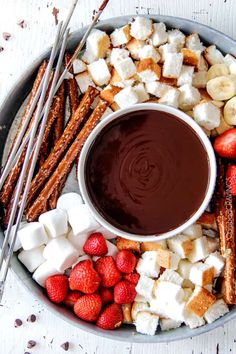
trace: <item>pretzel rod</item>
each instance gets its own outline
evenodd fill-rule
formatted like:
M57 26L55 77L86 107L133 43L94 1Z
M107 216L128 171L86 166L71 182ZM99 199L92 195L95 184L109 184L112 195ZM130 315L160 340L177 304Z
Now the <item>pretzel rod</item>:
M14 165L5 181L0 193L0 202L6 207L9 202L17 182L18 178L19 177L24 160L27 148L27 144L23 150L18 159L16 164ZM33 124L35 117L37 109L37 105L30 121L27 129L25 135L26 136ZM46 94L45 101L47 100L49 92L53 78L53 71L50 76L48 89Z
M89 87L84 96L78 108L66 127L61 137L55 146L35 177L32 182L30 188L26 205L26 209L29 206L33 199L36 194L45 183L48 177L49 177L56 167L71 143L78 132L81 124L85 118L95 97L98 95L99 91L93 87Z
M27 221L33 221L37 219L42 212L43 204L58 187L61 182L69 173L75 161L78 157L83 146L87 138L98 122L105 111L108 105L107 101L100 100L97 106L74 141L61 161L56 169L35 201L26 213L26 217Z
M71 79L66 80L66 89L69 100L70 112L71 116L73 115L78 107L79 104L78 87L77 83L75 78L74 77ZM72 55L68 53L66 53L65 58L65 65L68 65L71 59ZM73 68L71 67L69 71L72 75L73 73Z

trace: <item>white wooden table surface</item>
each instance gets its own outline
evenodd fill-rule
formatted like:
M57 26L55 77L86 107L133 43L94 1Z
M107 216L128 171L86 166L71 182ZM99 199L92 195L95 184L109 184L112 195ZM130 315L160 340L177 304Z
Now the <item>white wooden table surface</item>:
M20 354L26 352L42 354L56 353L64 353L59 346L67 340L70 344L69 353L88 354L142 354L146 353L153 354L225 354L236 353L236 320L207 334L179 342L166 344L148 344L144 345L138 344L115 342L91 335L74 328L51 313L19 284L10 272L2 305L0 309L0 354ZM13 85L31 62L46 48L51 44L55 33L55 18L52 13L54 7L59 10L58 15L59 20L64 18L70 4L70 0L0 0L0 45L3 49L0 53L0 105ZM128 14L165 14L184 17L204 23L224 32L236 39L236 4L235 0L110 0L110 6L104 11L103 18ZM101 0L79 0L79 5L72 20L72 31L90 22L92 11L97 7ZM26 319L30 313L36 314L38 320L34 323L27 323ZM14 321L17 317L23 320L23 326L14 329ZM32 339L38 343L32 350L26 348L27 342ZM9 40L5 41L2 35L3 32L8 32L12 35ZM17 23L21 20L25 20L26 28L21 28Z

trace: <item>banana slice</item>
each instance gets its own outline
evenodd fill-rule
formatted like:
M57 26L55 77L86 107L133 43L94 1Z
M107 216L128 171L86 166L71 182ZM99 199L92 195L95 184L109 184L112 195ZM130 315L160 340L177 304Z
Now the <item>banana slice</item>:
M224 118L226 123L230 125L236 125L236 96L227 101L224 107Z
M212 100L212 103L216 106L220 108L222 108L224 106L225 102L222 101Z
M232 128L232 126L227 123L226 122L224 116L223 118L223 114L222 116L221 114L220 125L215 129L219 135Z
M220 76L213 79L207 82L207 90L208 94L212 97L213 100L217 100L221 101L223 100L227 100L233 97L236 93L236 80L234 75L229 75L225 76Z
M229 74L229 70L227 66L224 64L216 64L212 66L211 66L207 73L206 77L208 81L215 78L220 76L224 76Z

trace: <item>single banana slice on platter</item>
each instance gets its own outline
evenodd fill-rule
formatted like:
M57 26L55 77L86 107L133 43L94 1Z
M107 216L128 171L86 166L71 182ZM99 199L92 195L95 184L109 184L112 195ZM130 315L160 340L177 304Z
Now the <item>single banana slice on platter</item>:
M229 70L227 66L228 65L222 64L216 64L212 66L208 69L207 76L206 75L207 81L208 81L215 78L220 76L224 76L229 74Z
M230 99L230 100L225 103L223 114L224 112L224 118L227 124L232 125L236 125L236 96L235 96Z
M228 75L224 76L220 76L213 79L207 82L207 90L208 94L212 97L213 100L219 100L219 101L223 100L227 100L233 97L236 93L236 76L234 75Z

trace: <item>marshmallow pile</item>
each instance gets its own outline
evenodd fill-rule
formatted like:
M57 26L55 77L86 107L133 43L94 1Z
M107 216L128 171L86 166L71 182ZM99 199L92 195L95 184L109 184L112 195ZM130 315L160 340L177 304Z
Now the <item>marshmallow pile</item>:
M139 282L136 287L137 295L131 309L131 317L136 326L136 330L143 334L154 335L159 325L162 330L168 330L178 328L183 323L192 329L214 321L225 314L229 311L228 307L222 298L218 298L215 289L216 280L220 275L224 269L225 261L218 251L219 245L219 241L215 230L203 230L201 224L194 224L181 234L166 241L151 243L143 243L142 249L144 250L137 264L136 269L140 276Z
M138 103L147 102L157 102L173 106L182 110L192 117L204 130L208 136L221 134L236 123L235 109L236 105L236 59L230 54L223 55L213 44L206 48L202 43L197 33L186 35L178 29L167 30L165 23L154 23L151 19L138 16L122 27L116 29L109 35L103 31L94 29L87 39L85 53L73 62L73 67L79 89L83 94L89 86L95 86L101 91L100 97L108 101L110 105L105 112L103 118L113 111Z
M75 264L90 257L86 255L83 250L83 246L89 235L94 232L100 232L104 235L108 247L108 251L107 255L115 256L117 252L117 248L112 242L108 241L117 237L105 229L98 224L89 211L85 204L83 204L81 196L75 193L66 193L59 198L57 204L57 208L42 214L37 222L22 223L18 232L14 251L18 251L23 248L18 254L18 258L33 275L33 278L40 286L45 287L45 282L48 277L52 275L61 274L68 271ZM93 257L95 261L98 257Z

